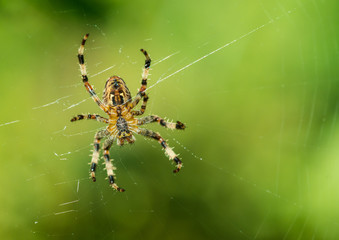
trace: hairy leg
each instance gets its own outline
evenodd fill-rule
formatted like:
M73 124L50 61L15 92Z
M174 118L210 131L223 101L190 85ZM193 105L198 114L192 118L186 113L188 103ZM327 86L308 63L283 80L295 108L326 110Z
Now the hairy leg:
M95 174L97 163L98 165L99 157L99 146L101 139L109 135L109 133L106 129L104 130L98 131L95 135L93 154L92 155L90 171L90 175L94 183L96 180Z
M118 187L118 186L115 182L114 174L114 170L116 170L112 163L112 160L110 160L109 151L109 150L113 143L114 139L107 139L104 144L103 148L104 148L104 156L106 168L107 174L109 181L110 185L119 192L123 192L126 191L122 188Z
M137 110L135 110L131 112L132 114L137 116L139 115L143 115L146 109L147 102L149 98L147 94L145 93L144 93L142 106L141 106L140 110L135 111Z
M87 119L98 120L96 121L106 123L108 124L109 122L110 121L106 118L99 116L101 115L93 114L86 114L88 115L82 114L80 114L74 117L70 120L72 122L80 120Z
M81 73L83 82L86 89L90 94L93 100L98 104L101 109L107 113L108 111L108 109L106 105L102 103L102 102L94 91L92 86L89 84L88 79L83 52L84 54L84 46L89 35L90 34L86 34L83 39L79 49L78 52L78 57L80 68Z
M182 130L186 128L186 127L182 122L178 121L176 123L170 122L165 121L164 119L156 115L152 115L144 117L143 117L139 119L137 125L142 125L150 123L156 122L162 126L171 129L175 129Z
M133 109L139 102L141 99L141 98L145 96L145 92L147 85L147 81L149 73L151 62L151 60L147 52L143 49L141 49L141 51L145 56L146 58L142 76L141 87L135 98L133 100L128 106L129 109Z
M157 140L165 150L166 155L170 158L169 159L174 161L176 165L176 169L172 171L175 173L179 172L182 166L182 162L181 161L174 152L167 144L165 140L157 133L153 131L146 129L139 128L137 133L146 137L148 137Z

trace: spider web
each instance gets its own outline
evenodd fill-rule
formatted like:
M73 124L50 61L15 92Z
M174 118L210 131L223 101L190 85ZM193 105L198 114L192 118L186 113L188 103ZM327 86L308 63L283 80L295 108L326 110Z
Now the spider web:
M335 239L339 236L336 205L338 199L337 182L337 116L339 106L335 91L338 74L338 40L336 18L331 16L335 1L299 1L290 3L255 1L251 7L231 1L227 10L238 14L229 16L213 7L211 15L200 14L211 24L210 28L194 29L201 20L194 14L186 17L194 20L190 33L195 37L195 41L179 29L178 23L168 24L169 31L164 38L169 38L168 45L158 44L165 40L153 31L126 33L122 28L112 33L101 20L90 19L88 10L83 10L84 21L82 34L88 31L92 34L86 44L85 56L90 82L100 97L104 81L113 73L122 76L133 95L140 86L140 75L144 59L135 46L145 47L151 55L152 65L147 91L150 97L145 115L156 114L162 117L185 122L188 126L185 131L170 131L154 124L145 127L159 132L182 158L185 166L178 175L171 174L173 167L157 142L138 136L135 145L112 146L111 155L117 168L117 183L128 191L122 194L115 192L109 187L102 164L97 167L97 183L91 183L88 173L94 134L106 126L94 121L69 122L72 116L82 113L101 113L82 85L75 56L82 36L67 44L62 42L68 55L53 57L57 51L44 53L53 65L48 71L37 69L38 79L50 78L51 72L56 74L48 85L41 86L46 92L35 90L26 110L5 111L6 116L1 118L0 127L3 135L2 150L4 158L13 159L12 163L5 163L5 179L20 178L17 183L10 183L3 188L4 203L11 207L5 210L1 224L7 229L0 232L6 238L23 235L14 231L20 228L31 239L160 239ZM54 14L68 17L78 10L72 9L53 10ZM176 20L167 16L157 16L159 24L167 19ZM248 14L253 21L243 21L240 16ZM2 100L15 99L5 94ZM15 89L5 85L14 96ZM24 200L16 200L20 195L27 196ZM60 39L52 43L58 47ZM69 30L63 29L66 36Z

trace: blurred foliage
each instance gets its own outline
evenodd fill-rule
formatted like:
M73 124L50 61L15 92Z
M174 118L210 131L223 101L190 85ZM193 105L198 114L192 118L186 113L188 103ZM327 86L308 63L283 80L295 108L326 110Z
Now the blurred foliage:
M338 27L339 19L337 1L271 1L265 0L243 1L146 1L32 1L16 0L12 1L0 1L1 55L0 75L1 83L0 151L2 160L0 234L0 239L274 239L338 239L338 155L339 128L338 123L338 65ZM80 113L101 113L82 86L76 56L82 37L87 31L91 34L87 44L85 54L90 80L99 96L107 78L115 74L123 77L132 93L139 89L144 58L138 49L146 48L153 59L148 91L150 98L146 113L183 121L189 127L183 132L170 131L153 124L146 127L161 133L184 161L184 169L177 175L171 174L172 168L158 143L137 136L137 141L133 146L113 147L110 153L117 167L117 182L128 190L122 195L111 190L100 165L98 171L98 182L92 183L88 178L91 145L94 133L105 125L89 121L70 123L69 118ZM227 47L214 53L213 51L228 43Z

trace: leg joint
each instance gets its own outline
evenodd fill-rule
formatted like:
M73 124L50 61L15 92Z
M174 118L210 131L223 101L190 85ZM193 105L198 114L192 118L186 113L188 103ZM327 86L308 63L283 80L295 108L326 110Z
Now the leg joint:
M107 177L109 177L109 180L110 184L114 184L114 176L111 175Z
M161 142L162 147L165 148L167 147L167 145L165 141L163 139Z
M95 172L96 168L96 163L93 162L91 165L91 172Z
M109 158L109 154L104 154L103 156L105 160L105 161L109 161L110 159Z
M82 64L84 64L84 55L82 54L78 54L79 63Z

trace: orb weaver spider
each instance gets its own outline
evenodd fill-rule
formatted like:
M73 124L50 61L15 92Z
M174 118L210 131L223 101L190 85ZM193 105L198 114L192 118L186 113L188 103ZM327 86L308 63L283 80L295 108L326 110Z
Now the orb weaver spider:
M135 98L132 99L131 94L123 79L117 76L110 77L106 82L103 94L103 100L101 101L94 91L88 80L84 57L84 47L89 34L86 34L83 39L78 52L78 58L83 82L86 89L97 104L108 116L108 118L95 114L81 114L71 119L71 122L86 119L92 119L107 124L106 129L98 131L94 137L94 148L90 165L90 175L93 181L96 181L95 173L99 158L99 144L103 138L107 138L103 145L104 152L103 156L110 185L116 190L120 192L126 191L115 183L115 176L114 172L115 168L110 159L109 150L116 139L118 145L122 146L126 142L130 144L134 143L135 139L133 133L139 134L145 137L157 140L164 149L166 155L177 165L173 172L176 173L182 168L182 162L161 136L159 133L146 129L140 128L139 126L150 123L157 122L162 126L171 129L177 129L181 130L185 129L185 125L179 121L175 123L169 122L158 116L152 115L140 118L134 118L137 116L143 115L146 109L148 97L145 91L147 86L147 80L151 63L151 59L146 51L142 49L140 50L146 58L142 76L141 86ZM138 104L142 98L142 104L140 110L133 110Z

